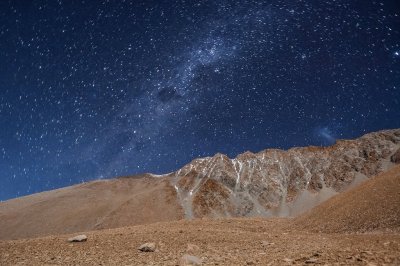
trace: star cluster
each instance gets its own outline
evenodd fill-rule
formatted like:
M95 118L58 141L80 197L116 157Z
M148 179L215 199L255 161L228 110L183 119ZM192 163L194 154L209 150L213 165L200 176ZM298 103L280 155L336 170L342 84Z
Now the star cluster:
M21 2L8 0L0 3L0 134L0 200L96 179L147 172L166 173L175 170L196 157L212 155L218 151L233 156L248 150L256 152L265 148L285 148L310 145L330 145L338 138L353 138L370 131L400 127L400 6L398 1L288 0L254 1L105 1L39 1Z

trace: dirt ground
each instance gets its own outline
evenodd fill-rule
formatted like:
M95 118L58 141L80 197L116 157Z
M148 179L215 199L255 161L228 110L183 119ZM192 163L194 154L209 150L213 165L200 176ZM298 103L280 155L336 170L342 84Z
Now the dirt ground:
M88 232L84 232L88 237L87 242L75 243L67 243L67 238L77 234L51 236L42 238L8 241L0 241L0 265L182 265L179 260L186 254L195 256L202 260L202 265L355 265L400 265L400 234L395 232L359 234L328 234L294 230L293 221L289 219L238 218L232 219L210 220L206 219L187 221L168 222ZM147 242L154 242L157 248L156 252L140 252L137 247Z

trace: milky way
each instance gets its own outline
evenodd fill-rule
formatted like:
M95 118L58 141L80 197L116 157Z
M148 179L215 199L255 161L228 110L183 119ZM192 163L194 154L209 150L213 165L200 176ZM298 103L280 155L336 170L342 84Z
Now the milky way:
M28 3L10 1L0 3L0 126L0 200L96 179L150 172L161 174L173 171L197 157L222 152L232 157L247 150L255 152L267 148L284 148L311 145L330 145L340 138L354 138L370 131L400 127L400 4L396 1L282 1L32 1Z

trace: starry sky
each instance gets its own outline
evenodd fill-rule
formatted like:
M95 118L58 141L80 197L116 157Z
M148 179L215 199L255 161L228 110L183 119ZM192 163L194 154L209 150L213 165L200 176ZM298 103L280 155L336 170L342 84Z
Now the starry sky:
M3 0L0 6L0 201L95 179L150 172L160 174L174 171L197 157L211 156L219 151L233 157L247 150L256 152L266 148L287 148L298 146L333 144L337 138L354 138L371 131L400 127L400 4L398 0L377 1L353 0L313 0L223 1L190 0L140 1L41 0L23 1Z

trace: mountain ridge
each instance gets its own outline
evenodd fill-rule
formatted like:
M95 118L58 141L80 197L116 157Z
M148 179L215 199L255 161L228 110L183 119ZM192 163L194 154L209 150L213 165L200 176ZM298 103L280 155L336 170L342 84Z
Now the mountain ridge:
M179 200L185 212L185 217L190 218L208 216L216 217L221 216L253 216L257 215L268 216L289 216L299 214L298 210L293 211L287 204L295 201L303 191L320 192L327 194L312 204L314 206L334 194L342 191L354 182L358 183L362 180L387 170L395 164L390 159L400 147L400 129L395 129L366 134L356 140L339 140L336 144L326 147L296 147L288 150L268 149L255 153L247 152L240 154L232 159L223 154L219 153L209 157L195 159L177 171L166 175L171 181L177 192Z
M218 153L211 157L195 159L175 172L163 175L147 174L95 181L0 202L0 239L8 239L34 237L51 234L66 233L166 221L197 218L236 217L248 217L297 216L333 196L393 167L397 162L396 155L400 149L400 128L367 134L357 139L339 141L334 145L327 147L313 147L293 148L286 151L275 149L268 149L256 153L246 152L231 159L225 155Z

